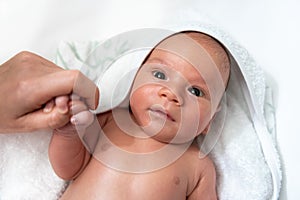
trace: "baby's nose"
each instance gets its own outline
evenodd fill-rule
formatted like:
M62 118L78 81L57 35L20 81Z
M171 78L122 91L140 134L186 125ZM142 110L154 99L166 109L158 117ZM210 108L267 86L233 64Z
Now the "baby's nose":
M168 88L164 88L166 87L162 88L161 88L158 93L160 94L158 95L162 98L166 98L169 101L175 103L177 105L181 105L182 103L182 99Z

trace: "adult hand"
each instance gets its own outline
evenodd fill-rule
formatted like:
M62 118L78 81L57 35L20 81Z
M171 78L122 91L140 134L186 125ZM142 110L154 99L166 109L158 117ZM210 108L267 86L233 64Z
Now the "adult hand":
M77 70L64 70L53 63L39 56L29 52L21 52L0 66L0 133L34 131L40 129L45 129L49 128L53 129L62 126L57 122L61 122L63 118L68 118L69 116L68 111L63 108L57 112L43 112L44 105L55 97L60 96L69 95L73 93L81 97L82 100L87 104L90 109L95 109L98 103L99 93L98 89L94 83Z

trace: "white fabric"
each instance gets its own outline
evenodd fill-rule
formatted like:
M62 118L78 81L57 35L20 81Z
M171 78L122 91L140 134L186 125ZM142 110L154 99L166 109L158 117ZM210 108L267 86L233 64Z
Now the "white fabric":
M11 134L4 135L0 134L0 200L28 200L37 199L46 200L57 199L65 185L65 182L58 178L55 174L50 165L48 157L48 146L52 132L39 132L41 131L33 133Z

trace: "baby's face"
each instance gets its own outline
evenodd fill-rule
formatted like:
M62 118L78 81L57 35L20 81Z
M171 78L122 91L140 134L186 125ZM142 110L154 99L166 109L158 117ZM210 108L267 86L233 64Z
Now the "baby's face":
M153 51L139 71L136 77L133 87L130 99L130 105L136 122L149 134L154 138L163 142L180 143L186 142L191 140L201 133L207 126L216 111L219 102L225 87L218 68L208 52L196 42L182 34L171 37L163 42L156 48Z

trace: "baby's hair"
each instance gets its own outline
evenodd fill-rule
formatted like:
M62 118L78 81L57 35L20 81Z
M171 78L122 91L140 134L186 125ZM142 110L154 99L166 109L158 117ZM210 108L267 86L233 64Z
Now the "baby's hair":
M200 32L192 31L187 31L185 32L181 32L191 38L200 44L212 55L213 59L218 58L223 62L219 63L216 63L221 73L221 74L226 87L227 86L229 78L230 72L230 60L227 52L224 46L218 41L212 37L206 34Z

